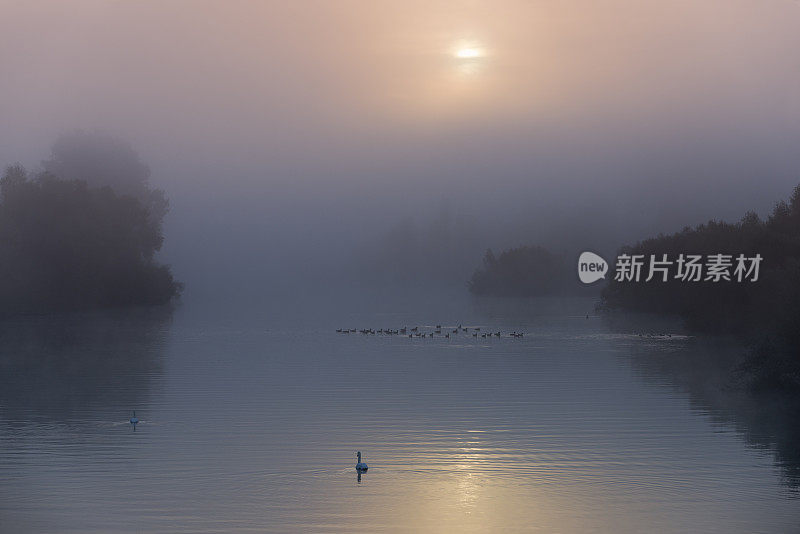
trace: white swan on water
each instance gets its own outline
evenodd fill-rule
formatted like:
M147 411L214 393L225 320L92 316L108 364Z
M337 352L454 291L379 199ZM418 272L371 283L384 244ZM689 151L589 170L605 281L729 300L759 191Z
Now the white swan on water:
M135 425L139 423L139 421L137 417L136 418L135 410L133 411L133 415L130 419L130 424Z
M369 469L368 468L367 464L361 461L361 453L359 450L356 454L358 458L358 462L356 465L356 470L360 472L366 471Z

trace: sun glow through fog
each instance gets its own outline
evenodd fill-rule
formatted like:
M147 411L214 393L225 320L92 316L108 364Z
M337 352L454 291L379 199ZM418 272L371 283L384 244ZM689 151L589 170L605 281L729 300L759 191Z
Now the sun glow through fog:
M456 60L456 70L463 76L473 77L481 70L486 54L484 48L474 41L463 40L454 46L451 53Z
M476 58L481 57L482 54L480 50L476 48L462 48L456 51L456 57L463 59L472 59Z

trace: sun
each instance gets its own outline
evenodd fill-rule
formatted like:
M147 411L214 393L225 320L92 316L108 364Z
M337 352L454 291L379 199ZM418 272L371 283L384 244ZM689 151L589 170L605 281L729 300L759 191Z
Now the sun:
M473 59L481 57L483 55L481 50L477 48L461 48L456 51L456 57L462 59Z
M483 69L485 61L487 57L486 49L476 41L462 40L453 46L450 52L455 61L455 69L463 76L472 77L476 75Z

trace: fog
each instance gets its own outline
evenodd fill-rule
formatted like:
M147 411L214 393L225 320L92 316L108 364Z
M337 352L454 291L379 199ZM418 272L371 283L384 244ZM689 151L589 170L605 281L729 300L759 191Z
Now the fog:
M795 1L614 2L596 2L440 2L92 2L46 3L0 2L0 97L4 127L0 128L0 163L38 167L58 135L78 129L103 131L128 140L152 170L151 183L167 192L171 205L161 257L186 284L186 296L227 292L254 295L286 283L361 277L376 265L369 260L397 243L405 228L440 236L445 266L436 276L452 268L451 282L459 284L480 262L482 251L535 243L555 248L612 251L623 243L716 218L735 220L751 209L764 214L800 181L800 31L800 5ZM478 58L459 58L458 50L475 50Z

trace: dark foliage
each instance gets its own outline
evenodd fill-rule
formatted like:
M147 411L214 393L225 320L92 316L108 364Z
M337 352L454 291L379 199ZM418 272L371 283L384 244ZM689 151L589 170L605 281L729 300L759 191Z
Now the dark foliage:
M504 251L497 258L490 249L485 254L483 268L476 270L467 285L472 293L479 295L528 297L555 294L563 291L569 283L568 276L571 271L567 268L563 257L556 255L541 247L535 246L525 246Z
M161 217L157 217L134 195L117 193L109 187L90 187L84 180L62 180L46 172L32 179L20 165L8 168L0 183L0 312L36 312L58 310L157 304L165 303L179 294L181 287L173 278L168 267L154 261L154 254L162 246Z
M137 152L125 141L100 132L87 132L78 130L58 138L52 147L50 157L43 162L45 172L66 181L80 180L86 182L91 187L109 187L118 194L133 196L148 210L149 216L155 224L160 224L168 209L168 202L162 190L152 188L149 184L150 168L142 162Z
M747 214L736 224L714 221L670 235L661 235L622 249L620 253L660 256L665 253L672 260L680 254L724 254L753 256L758 253L763 257L758 282L694 283L676 280L644 282L617 282L611 277L602 295L602 307L677 314L684 318L688 327L694 331L738 335L755 346L746 365L748 373L762 386L768 382L781 387L800 384L800 259L800 186L797 186L788 202L779 202L765 222L753 213Z

